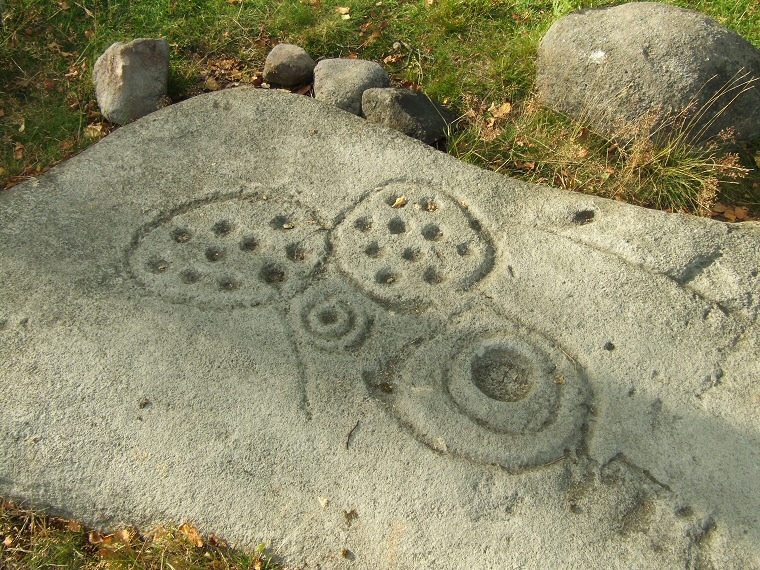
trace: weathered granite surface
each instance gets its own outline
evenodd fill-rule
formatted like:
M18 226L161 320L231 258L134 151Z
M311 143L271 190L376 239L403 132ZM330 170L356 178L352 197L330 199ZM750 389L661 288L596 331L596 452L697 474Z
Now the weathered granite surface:
M296 568L760 568L760 371L758 323L760 224L737 226L659 212L515 181L468 166L425 145L308 98L276 92L238 89L200 96L137 120L40 178L0 193L0 495L62 512L99 526L189 521L241 546L265 541Z

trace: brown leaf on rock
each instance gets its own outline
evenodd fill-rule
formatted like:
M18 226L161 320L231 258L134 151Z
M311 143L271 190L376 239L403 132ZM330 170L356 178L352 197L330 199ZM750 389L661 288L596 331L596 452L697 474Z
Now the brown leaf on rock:
M179 528L180 532L184 535L187 540L193 544L198 548L203 547L204 543L200 536L198 532L193 526L186 522L182 524Z
M737 220L743 221L747 219L749 210L745 207L738 207L738 206L734 208L734 214Z

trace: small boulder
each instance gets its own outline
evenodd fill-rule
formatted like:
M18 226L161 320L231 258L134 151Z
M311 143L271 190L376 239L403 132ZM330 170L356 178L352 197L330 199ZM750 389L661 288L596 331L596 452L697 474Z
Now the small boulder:
M362 109L362 95L367 89L389 87L390 83L389 75L379 64L364 60L336 59L327 59L319 62L314 69L314 90L316 99L331 104L356 115L361 115Z
M166 40L141 38L125 44L120 42L112 44L96 61L93 71L93 78L96 88L96 97L103 116L111 122L123 124L133 121L158 109L167 94L169 71L169 44Z
M684 133L687 141L700 141L713 137L725 129L733 129L737 140L751 139L760 135L760 51L739 35L699 12L652 2L635 2L614 7L580 11L563 17L553 24L541 41L538 50L537 89L544 104L590 126L605 135L617 137L624 141L635 138L638 133L657 132L660 137L672 136L674 132Z
M362 111L368 122L380 124L399 131L409 136L420 140L428 144L432 144L444 137L448 127L456 119L446 108L430 100L424 93L407 89L393 88L371 88L364 91L362 98Z
M269 83L290 87L311 83L316 63L303 48L292 44L277 44L269 53L266 58L263 73L263 80Z

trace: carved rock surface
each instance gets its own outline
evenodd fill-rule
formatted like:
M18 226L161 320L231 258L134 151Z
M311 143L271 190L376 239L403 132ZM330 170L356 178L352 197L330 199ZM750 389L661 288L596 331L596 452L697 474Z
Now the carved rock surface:
M362 112L368 121L386 126L429 144L435 143L446 135L447 127L456 119L446 108L431 101L424 93L407 89L389 88L371 88L363 92L362 99Z
M127 125L44 175L0 193L0 496L71 516L105 530L191 520L199 529L246 547L266 543L293 568L481 568L759 568L760 360L759 305L760 223L735 225L654 211L516 181L468 165L425 145L309 98L269 90L233 89L191 98Z
M291 44L277 44L269 53L266 58L263 73L264 81L286 87L291 87L312 82L315 62L304 49L299 46Z
M362 95L368 88L381 88L390 86L390 80L387 72L377 63L364 60L338 59L327 59L319 62L314 69L314 87L316 99L335 106L356 115L361 115L362 109Z
M96 61L93 71L93 80L95 84L98 104L104 117L113 123L124 124L142 117L158 109L167 93L169 70L169 44L166 40L141 38L125 44L120 42L112 44Z
M702 140L715 136L724 129L732 129L737 140L745 140L760 136L760 49L709 17L698 12L655 2L634 2L614 7L585 10L569 14L555 22L539 44L537 86L541 97L547 105L591 126L603 134L629 140L639 132L653 132L660 128L659 136L673 136L683 132L689 140Z

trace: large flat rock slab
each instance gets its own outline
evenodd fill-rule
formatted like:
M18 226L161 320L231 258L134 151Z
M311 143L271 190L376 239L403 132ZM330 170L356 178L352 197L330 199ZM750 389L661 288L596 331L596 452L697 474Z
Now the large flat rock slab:
M197 97L133 122L48 174L0 194L0 495L74 516L98 527L189 521L241 546L266 542L294 568L760 568L760 349L758 339L760 224L734 225L650 211L593 197L524 184L467 165L411 139L305 97L241 88Z

